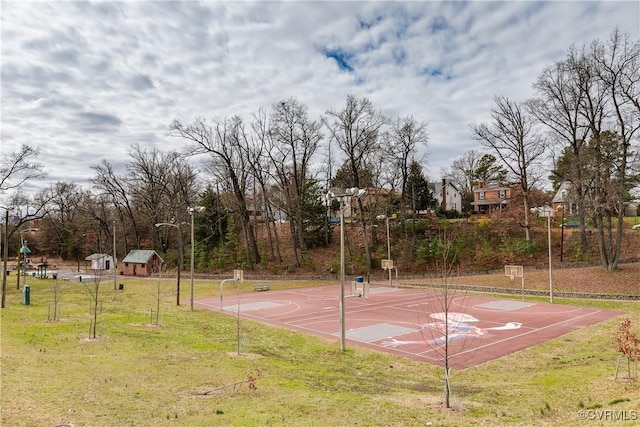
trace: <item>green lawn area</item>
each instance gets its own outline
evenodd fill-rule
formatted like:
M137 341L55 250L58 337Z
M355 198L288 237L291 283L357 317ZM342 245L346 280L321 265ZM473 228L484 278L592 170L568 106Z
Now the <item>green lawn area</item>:
M97 325L98 337L90 340L90 299L83 284L59 280L60 320L52 320L53 280L27 279L31 289L30 306L21 305L22 295L16 288L15 275L9 275L6 308L2 309L1 426L53 426L64 424L75 426L302 426L549 425L603 425L593 419L604 410L620 411L629 418L640 405L640 382L614 379L617 355L612 338L620 318L600 323L480 366L452 373L452 410L440 408L443 372L442 368L350 345L341 354L339 342L272 327L214 312L189 308L187 279L183 281L182 305L177 307L172 292L175 280L117 278L125 289L116 292L108 277L99 285L102 305ZM634 331L640 332L640 303L634 302L560 300L556 303L594 306L622 310L631 318ZM218 295L220 281L195 281L195 296ZM271 291L288 286L311 286L313 282L271 283ZM160 325L154 325L150 316L160 294ZM592 420L580 421L580 410L591 410ZM253 291L253 283L243 283L240 290Z

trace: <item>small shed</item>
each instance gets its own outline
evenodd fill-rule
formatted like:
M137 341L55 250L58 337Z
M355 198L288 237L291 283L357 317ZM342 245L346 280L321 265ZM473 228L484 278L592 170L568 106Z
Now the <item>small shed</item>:
M123 260L123 265L122 274L128 276L149 276L154 273L159 272L161 266L164 262L160 256L153 250L131 250Z
M114 260L113 256L106 254L95 253L91 255L86 257L85 260L91 262L91 270L109 270L116 267L117 263Z

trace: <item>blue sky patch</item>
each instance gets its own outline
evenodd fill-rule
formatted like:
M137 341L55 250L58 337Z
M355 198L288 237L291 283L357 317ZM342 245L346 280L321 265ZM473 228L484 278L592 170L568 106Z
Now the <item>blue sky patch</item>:
M340 48L333 49L325 48L321 51L326 57L334 60L338 66L340 70L350 72L354 72L354 69L350 63L353 59L353 55Z

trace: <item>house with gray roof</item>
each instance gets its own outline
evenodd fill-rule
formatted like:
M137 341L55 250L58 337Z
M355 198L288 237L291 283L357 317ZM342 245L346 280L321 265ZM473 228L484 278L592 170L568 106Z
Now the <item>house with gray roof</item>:
M552 207L554 212L554 216L571 216L578 215L578 211L576 201L576 196L571 182L563 180L552 200Z

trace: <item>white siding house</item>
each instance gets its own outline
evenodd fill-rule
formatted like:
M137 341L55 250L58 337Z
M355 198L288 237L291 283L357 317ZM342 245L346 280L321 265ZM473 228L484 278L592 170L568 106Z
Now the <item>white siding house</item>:
M458 188L452 183L444 179L439 182L435 182L430 184L431 189L433 192L434 199L436 199L441 210L454 210L462 214L462 195Z

